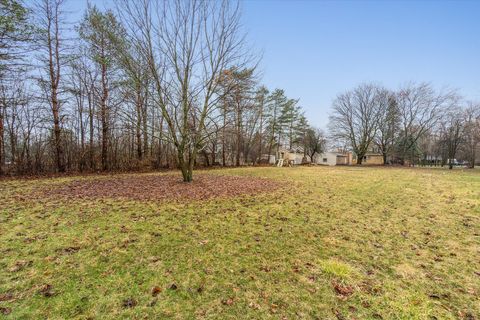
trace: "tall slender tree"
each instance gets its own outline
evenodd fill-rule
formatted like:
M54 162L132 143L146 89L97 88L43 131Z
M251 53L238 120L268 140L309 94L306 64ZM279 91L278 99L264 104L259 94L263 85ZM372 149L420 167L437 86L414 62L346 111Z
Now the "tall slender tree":
M62 35L62 18L64 14L62 10L63 0L41 0L37 5L37 12L39 19L40 35L39 39L45 55L41 58L45 64L46 78L42 76L41 81L44 87L46 95L49 101L53 122L53 141L55 152L55 160L57 171L62 172L66 171L62 138L62 117L61 113L62 111L60 97L60 88L62 76L62 68L65 63L63 54L64 48L64 43Z
M465 145L464 147L470 167L474 169L476 162L476 155L478 147L480 144L480 105L470 102L464 112L465 130Z
M384 165L387 165L389 157L391 157L395 148L395 144L399 135L400 116L397 103L394 94L385 89L378 92L378 99L380 116L378 125L378 129L374 137L374 143L382 154Z
M258 139L259 137L258 146L258 158L253 162L261 162L264 151L264 132L266 124L267 115L266 114L267 110L266 109L269 103L269 95L268 97L269 91L265 86L261 86L257 91L255 97L255 101L259 116Z
M273 147L276 145L277 147L277 154L280 146L276 141L281 137L282 128L280 124L280 119L281 111L284 106L287 102L287 98L285 95L284 90L279 89L275 89L270 96L271 103L267 106L269 107L268 113L269 113L267 121L268 125L268 155L272 154Z
M101 12L96 6L89 5L86 13L78 29L81 39L87 43L90 51L91 58L98 67L100 76L100 89L97 94L99 97L99 107L101 123L101 164L103 170L109 170L109 148L111 125L111 117L112 107L109 99L112 88L112 74L114 67L115 37L112 37L112 33L119 32L122 28L112 11Z
M465 129L464 116L459 108L451 108L448 112L444 118L441 122L441 143L444 144L445 149L446 159L448 161L449 169L452 169L455 161L458 150L463 141L465 137Z

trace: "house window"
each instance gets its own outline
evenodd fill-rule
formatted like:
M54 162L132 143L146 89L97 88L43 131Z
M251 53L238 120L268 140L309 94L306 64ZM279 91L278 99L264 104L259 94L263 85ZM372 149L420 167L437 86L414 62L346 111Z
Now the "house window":
M326 163L328 161L327 158L323 158L323 162Z

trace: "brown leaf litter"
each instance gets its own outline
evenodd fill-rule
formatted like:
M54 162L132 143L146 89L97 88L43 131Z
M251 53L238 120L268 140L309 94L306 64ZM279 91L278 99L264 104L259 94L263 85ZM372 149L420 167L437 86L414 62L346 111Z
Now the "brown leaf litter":
M184 183L178 175L139 175L119 176L97 179L79 179L59 186L55 185L42 189L39 195L41 197L51 197L73 199L85 199L92 198L96 199L109 198L115 198L137 200L206 200L214 198L227 198L245 195L254 195L260 193L270 192L280 188L281 183L273 180L255 177L226 176L220 175L200 174L194 175L194 181L190 183Z

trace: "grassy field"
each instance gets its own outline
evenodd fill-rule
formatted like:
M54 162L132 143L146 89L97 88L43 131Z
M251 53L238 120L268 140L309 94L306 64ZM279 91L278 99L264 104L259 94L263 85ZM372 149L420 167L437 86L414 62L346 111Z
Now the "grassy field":
M480 171L459 170L334 167L304 167L298 168L247 168L209 171L201 174L268 178L282 183L279 188L268 187L261 192L194 199L143 199L129 196L93 197L87 193L77 197L58 196L53 190L67 186L73 181L88 180L91 185L108 178L100 176L29 180L0 180L0 318L11 319L374 319L480 319ZM166 174L139 174L127 176L140 181L156 175L160 179Z

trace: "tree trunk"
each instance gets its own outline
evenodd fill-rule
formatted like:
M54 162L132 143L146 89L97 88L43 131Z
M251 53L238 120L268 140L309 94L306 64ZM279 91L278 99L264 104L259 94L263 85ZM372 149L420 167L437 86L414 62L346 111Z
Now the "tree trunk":
M206 150L203 150L202 153L205 159L205 165L208 167L210 167L210 161L208 153L207 154Z
M3 166L5 161L4 152L4 121L3 110L0 110L0 175L3 175L4 171L3 170Z
M85 131L83 121L83 102L82 104L79 111L79 118L80 128L81 148L80 167L80 171L82 172L85 168Z
M159 135L158 154L158 158L160 168L162 165L162 154L164 149L167 149L163 147L163 140L162 142L163 134L163 124L164 120L163 116L160 120L159 131ZM167 164L168 162L167 157L165 157L166 161ZM152 135L153 137L153 134Z
M18 169L16 164L17 162L17 148L16 150L17 144L17 137L15 132L16 112L16 108L14 112L12 109L11 122L9 126L9 134L11 159L11 164L14 168Z
M61 142L61 135L60 120L58 103L57 98L57 93L56 88L52 88L52 109L54 121L54 135L56 154L56 162L57 168L59 172L65 172L64 158L64 154L63 149Z
M193 181L192 172L193 171L189 169L187 164L184 164L181 169L182 172L183 182L185 182L189 183Z
M473 170L475 167L475 151L476 147L475 147L472 152L472 164L470 166ZM1 166L1 161L0 164Z
M279 153L280 146L281 140L281 134L279 133L277 144L277 156Z
M240 166L240 159L242 151L242 126L241 127L242 115L241 110L238 108L242 108L239 106L237 106L238 109L236 117L237 117L236 122L237 143L236 158L236 165L237 167Z
M90 91L88 94L89 116L89 156L90 168L91 170L95 170L94 148L94 114L92 96L92 92L94 91Z
M187 161L183 158L183 154L179 151L178 155L179 159L179 164L181 172L182 172L183 182L192 182L193 180L193 161Z
M142 137L140 125L140 119L138 119L135 130L135 134L136 138L135 137L136 143L137 159L140 160L142 160L143 153L142 150Z
M136 98L135 105L136 103L137 121L136 126L135 131L136 129L136 134L137 156L138 160L142 160L142 137L141 130L143 119L142 110L141 93L141 89L139 85L137 85L136 88Z
M240 162L241 148L240 139L241 139L239 134L237 134L237 144L236 161L236 165L237 167L240 166Z
M273 136L270 140L268 150L268 157L267 161L270 162L270 156L272 151L273 145Z
M59 41L58 18L58 12L56 12L54 17L48 17L48 27L47 42L49 54L49 70L51 97L51 108L53 115L54 129L53 127L54 134L55 156L56 167L59 172L65 172L63 148L61 142L61 134L60 121L58 97L58 88L60 76L60 64ZM54 20L54 26L55 44L52 38L51 24Z
M106 63L102 63L101 70L101 78L103 93L102 91L101 104L101 112L102 134L102 152L101 156L102 160L102 170L106 171L109 167L108 162L108 137L109 129L108 118L107 101L108 97L107 78L107 68L105 64Z
M260 117L259 140L259 153L257 163L261 163L263 150L263 111L263 103L262 101L262 106L260 112Z
M216 157L216 140L212 142L212 151L211 155L212 165L216 166L215 165Z
M363 153L357 153L357 163L355 164L359 165L362 165L364 156L365 156L365 152L361 152Z
M31 164L30 146L30 133L27 138L25 144L26 142L26 152L27 164L27 168L28 172L30 172L32 171Z
M147 87L141 101L143 103L141 104L142 110L142 116L143 136L143 155L145 158L148 154L149 150L148 127L148 112L147 105L148 107L147 100L147 93L148 87Z
M226 108L224 109L223 118L222 136L222 164L225 168L226 164L226 154L225 150L226 144L225 134L226 118Z

